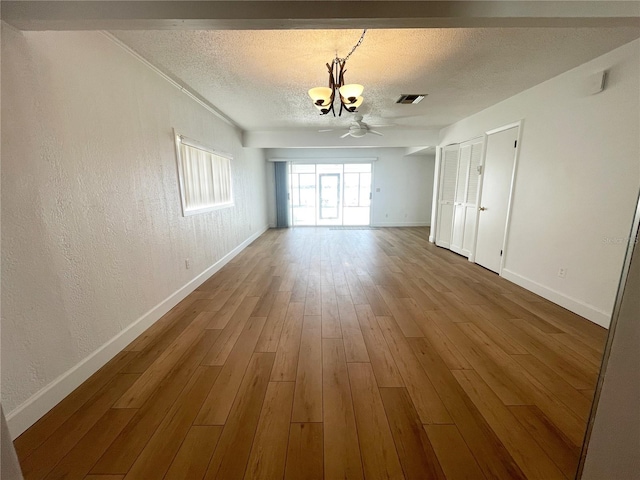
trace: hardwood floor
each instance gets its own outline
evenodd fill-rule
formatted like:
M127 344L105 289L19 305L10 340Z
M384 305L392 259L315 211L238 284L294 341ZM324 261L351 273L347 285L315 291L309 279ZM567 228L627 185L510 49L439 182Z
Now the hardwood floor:
M607 331L447 251L427 243L428 228L354 229L302 228L268 231L155 324L15 441L26 479L288 479L561 479L574 477Z

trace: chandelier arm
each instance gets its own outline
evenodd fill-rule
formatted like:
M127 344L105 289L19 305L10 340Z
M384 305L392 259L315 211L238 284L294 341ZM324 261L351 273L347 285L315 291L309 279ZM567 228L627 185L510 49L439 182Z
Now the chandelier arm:
M344 75L346 71L345 67L346 65L346 59L339 61L339 66L338 83L337 87L338 93L340 100L340 111L339 116L341 116L343 109L350 111L346 106L343 98L341 94L338 89L344 85Z
M342 96L338 89L344 85L344 77L346 62L355 51L361 44L367 31L365 28L362 34L357 42L346 56L345 58L338 58L337 53L335 58L331 63L326 63L329 74L329 87L331 91L328 107L327 109L321 110L321 115L326 115L331 111L335 118L336 114L334 105L336 89L340 98L340 108L338 116L341 116L343 109L349 112L354 112L355 108L350 107L346 105Z

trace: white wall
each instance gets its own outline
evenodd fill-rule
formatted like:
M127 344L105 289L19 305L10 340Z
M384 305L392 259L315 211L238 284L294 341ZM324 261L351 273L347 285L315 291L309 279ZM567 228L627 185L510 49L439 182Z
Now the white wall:
M433 191L433 181L435 157L431 155L417 155L405 156L406 148L320 149L312 148L308 149L266 149L266 156L270 159L308 160L347 159L377 158L373 165L372 226L430 226ZM269 202L275 202L273 194Z
M443 129L440 140L441 145L459 142L478 136L491 129L523 119L524 125L503 276L604 326L608 326L622 265L625 242L619 241L628 236L640 181L640 39ZM591 96L583 93L584 81L590 74L608 69L608 85L604 92ZM560 279L557 275L559 267L567 268L566 279Z
M587 450L582 480L624 480L637 478L640 471L640 386L640 350L638 346L640 342L640 294L640 249L636 243L627 278L616 326L613 332L610 354L606 364L602 388L593 423L593 428Z
M20 33L2 25L2 401L14 436L25 428L205 278L225 256L267 227L265 165L263 151L241 148L241 134L163 79L154 71L100 33ZM181 214L172 131L174 127L184 135L232 154L234 207L185 218ZM185 268L185 259L190 258L191 270Z

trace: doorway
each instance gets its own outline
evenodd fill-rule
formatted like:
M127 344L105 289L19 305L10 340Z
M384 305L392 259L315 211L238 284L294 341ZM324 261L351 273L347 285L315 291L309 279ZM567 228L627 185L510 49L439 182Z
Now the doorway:
M338 220L340 216L340 175L335 173L321 173L319 176L319 203L320 207L319 216L320 220Z
M370 226L372 163L334 164L301 164L293 163L290 168L290 193L291 217L293 226Z
M497 273L501 270L505 240L508 215L514 172L519 125L488 133L483 175L478 221L475 257L475 262L484 267Z

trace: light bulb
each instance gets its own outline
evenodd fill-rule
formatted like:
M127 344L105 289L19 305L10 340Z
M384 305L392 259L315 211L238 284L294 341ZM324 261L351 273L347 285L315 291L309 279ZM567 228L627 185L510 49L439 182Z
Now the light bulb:
M359 106L363 103L363 97L361 96L353 103L345 103L344 106L347 110L348 111L352 113L356 111Z
M339 88L340 93L343 98L348 101L347 103L355 103L358 98L362 94L364 87L358 84L347 84Z
M327 114L330 110L331 106L330 104L326 105L315 105L314 103L314 105L321 113L322 114Z
M331 99L332 89L327 87L317 87L309 90L308 93L314 102L315 105L328 105Z

